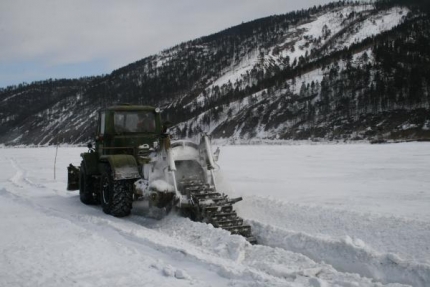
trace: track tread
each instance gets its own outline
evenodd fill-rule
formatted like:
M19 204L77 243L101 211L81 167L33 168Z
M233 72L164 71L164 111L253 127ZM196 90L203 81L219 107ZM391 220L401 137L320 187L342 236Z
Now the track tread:
M235 234L241 235L247 239L252 244L256 244L257 242L251 231L251 227L248 225L244 225L244 220L240 217L237 214L233 209L233 205L235 201L230 200L227 195L216 192L213 186L203 183L199 180L191 180L187 181L185 180L181 182L186 193L193 201L196 204L198 212L197 218L201 221L209 223L216 227L221 228Z

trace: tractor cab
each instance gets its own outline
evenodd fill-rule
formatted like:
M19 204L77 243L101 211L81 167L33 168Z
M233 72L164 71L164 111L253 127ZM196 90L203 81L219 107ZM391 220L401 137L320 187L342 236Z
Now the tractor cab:
M142 106L122 105L120 106L113 106L99 112L99 116L96 140L96 151L100 156L116 154L128 154L136 156L140 150L148 150L152 148L157 148L160 143L160 138L163 133L160 112L158 108L147 106Z

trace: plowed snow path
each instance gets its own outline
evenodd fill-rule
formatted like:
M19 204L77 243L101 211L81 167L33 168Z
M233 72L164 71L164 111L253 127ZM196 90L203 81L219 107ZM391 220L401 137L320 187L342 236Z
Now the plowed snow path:
M402 282L420 286L430 286L430 188L430 143L410 143L393 145L330 145L308 146L272 146L226 147L221 158L224 176L230 184L223 187L236 195L243 195L245 200L237 205L242 217L249 219L260 242L303 254L319 262L323 261L330 264L338 270L358 273L382 282Z
M330 218L331 210L316 206L312 207L296 205L290 202L272 199L272 201L249 195L246 202L240 206L241 215L250 219L260 240L269 246L251 246L242 238L204 224L197 223L172 215L161 221L155 221L144 216L147 211L145 203L135 203L132 216L126 219L119 219L103 214L100 207L89 207L80 203L76 192L65 192L66 178L66 167L69 162L79 164L79 153L86 150L75 148L59 148L57 178L53 179L54 148L35 149L0 149L0 255L0 286L119 286L278 286L382 286L381 282L403 282L416 285L429 283L425 264L410 265L412 275L421 266L420 278L407 281L387 278L391 274L383 269L377 270L385 273L379 278L369 273L369 279L343 271L366 274L356 266L342 270L341 265L349 260L354 246L367 250L367 245L356 239L341 238L329 221L326 236L320 239L320 231L312 232L311 223L300 230L301 221L306 222L306 212L300 217L301 211L322 209L321 215ZM346 247L347 253L329 250L330 241L335 248L341 241ZM354 225L354 213L344 219ZM298 248L301 242L311 248ZM394 262L399 259L394 255L388 258ZM358 264L373 262L366 258L367 262L358 260ZM326 261L330 256L338 260ZM222 167L228 166L233 163L226 162ZM361 233L366 234L364 224ZM401 284L388 284L393 287Z

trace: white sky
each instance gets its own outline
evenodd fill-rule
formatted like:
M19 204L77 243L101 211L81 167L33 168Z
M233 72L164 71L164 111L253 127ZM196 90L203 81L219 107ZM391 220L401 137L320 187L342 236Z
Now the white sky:
M37 0L0 0L0 87L50 78L72 78L109 73L113 70L185 41L211 34L240 23L275 14L282 14L295 10L332 2L328 0L141 0Z

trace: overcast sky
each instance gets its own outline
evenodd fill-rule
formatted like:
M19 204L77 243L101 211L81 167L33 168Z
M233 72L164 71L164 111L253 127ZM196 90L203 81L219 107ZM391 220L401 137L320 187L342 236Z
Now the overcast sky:
M185 41L211 34L240 23L275 14L282 14L295 10L332 2L334 0L140 0L0 0L0 87L50 78L75 78L83 76L106 74L113 70Z

